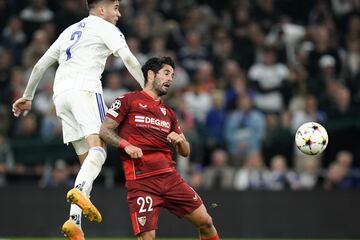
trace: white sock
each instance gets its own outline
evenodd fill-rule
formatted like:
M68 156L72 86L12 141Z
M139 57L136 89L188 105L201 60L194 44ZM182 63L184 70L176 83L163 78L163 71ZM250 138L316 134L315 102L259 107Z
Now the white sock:
M106 157L106 152L104 148L100 147L94 147L89 150L89 152L82 165L77 175L74 187L86 194L89 198L92 187L93 182L101 171L102 166L105 161ZM73 221L81 228L81 218L82 212L81 208L74 204L71 204L70 211L70 216Z
M70 209L70 217L74 222L77 225L81 228L81 223L82 209L75 204L71 204Z
M90 196L90 190L91 192L93 182L96 178L100 172L103 164L104 164L106 157L106 152L104 148L100 147L94 147L90 149L88 154L83 163L77 176L75 183L75 187L84 193L88 196Z

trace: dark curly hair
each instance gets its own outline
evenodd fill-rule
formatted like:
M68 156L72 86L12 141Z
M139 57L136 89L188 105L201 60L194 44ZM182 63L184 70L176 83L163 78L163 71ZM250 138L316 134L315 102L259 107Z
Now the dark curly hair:
M145 82L145 86L147 82L147 74L149 70L151 70L155 73L156 73L165 65L170 65L174 70L175 68L175 64L172 58L170 57L167 56L159 58L155 57L151 58L142 66L142 71L144 76Z

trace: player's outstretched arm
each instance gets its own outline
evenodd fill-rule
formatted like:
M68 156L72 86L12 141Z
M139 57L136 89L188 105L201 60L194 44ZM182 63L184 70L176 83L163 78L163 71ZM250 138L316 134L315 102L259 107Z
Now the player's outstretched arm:
M133 145L132 145L124 139L123 139L117 135L116 131L117 127L118 129L119 123L112 119L108 117L106 117L101 126L100 131L100 136L103 140L105 142L113 146L118 147L125 150L125 151L130 157L134 159L141 158L143 154L141 149Z
M19 117L22 113L25 117L27 114L31 109L32 104L32 100L34 96L36 88L37 88L38 84L42 78L44 73L52 64L56 62L56 59L49 57L45 54L44 56L40 58L38 62L35 65L32 71L28 82L25 90L23 96L15 101L12 106L12 109L14 116Z
M132 53L128 47L125 47L118 50L118 54L122 59L126 67L131 74L136 80L140 85L142 89L144 86L144 77L141 69L141 65L140 64L136 58Z
M190 145L188 141L186 139L184 135L185 134L179 134L173 131L167 136L167 140L174 145L177 152L179 154L184 157L188 157L190 154Z

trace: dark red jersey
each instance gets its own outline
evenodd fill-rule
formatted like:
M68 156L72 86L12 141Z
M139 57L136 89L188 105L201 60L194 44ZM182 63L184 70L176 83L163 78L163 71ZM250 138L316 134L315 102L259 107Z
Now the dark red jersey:
M175 163L172 159L172 146L167 140L167 135L173 131L179 134L182 133L177 121L175 113L160 100L155 100L144 91L137 91L128 93L116 99L107 113L106 116L114 120L119 123L119 136L127 141L131 144L142 149L144 155L139 159L133 160L122 148L120 151L120 156L123 162L123 166L126 180L131 180L138 179L160 174L167 172L171 172L175 171Z

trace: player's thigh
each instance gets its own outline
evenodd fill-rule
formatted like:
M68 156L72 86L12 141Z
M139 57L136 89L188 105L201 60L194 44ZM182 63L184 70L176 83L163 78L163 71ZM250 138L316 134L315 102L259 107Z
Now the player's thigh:
M86 137L86 139L87 143L90 148L98 146L102 146L101 147L105 148L105 142L100 138L99 134L92 134Z
M203 203L200 197L193 188L192 188L180 177L178 173L173 173L165 180L168 184L166 193L164 194L165 202L164 207L177 216L181 217L194 211L202 205Z
M81 164L83 163L87 155L89 150L89 146L86 140L87 139L82 138L82 139L75 141L71 142L73 146Z
M126 184L127 192L127 196L131 219L134 235L138 236L142 233L152 231L157 229L159 213L160 213L160 209L163 205L163 199L157 191L157 186L152 182L151 177L147 179L128 181Z
M101 124L105 116L107 109L104 103L103 98L101 94L85 91L72 91L76 97L71 103L71 109L74 117L78 123L82 132L84 133L84 137L88 138L90 135L98 135L100 130ZM100 138L96 136L95 139L99 140Z
M68 143L81 140L84 136L84 134L81 129L80 126L72 112L71 106L69 103L69 98L67 93L64 93L59 95L54 98L54 102L57 116L61 119L62 125L63 137L64 143ZM77 152L78 155L84 153Z

